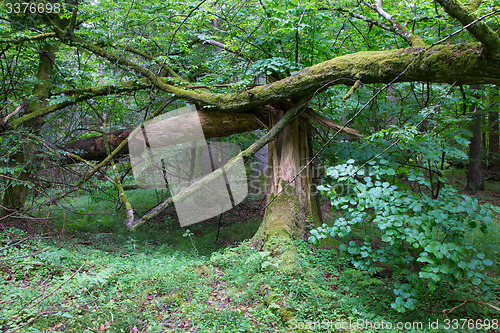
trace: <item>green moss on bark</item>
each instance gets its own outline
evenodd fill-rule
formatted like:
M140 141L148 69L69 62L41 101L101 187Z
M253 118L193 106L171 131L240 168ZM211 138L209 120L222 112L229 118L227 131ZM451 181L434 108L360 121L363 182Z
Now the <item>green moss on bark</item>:
M69 36L73 45L80 45L97 55L110 61L130 68L147 78L151 83L155 83L158 88L199 105L209 106L211 110L230 112L247 112L266 105L273 104L293 97L317 93L333 85L344 84L350 85L356 80L360 80L363 84L388 83L398 77L400 82L422 81L426 82L476 84L483 83L500 84L500 65L495 58L487 57L486 54L494 55L500 52L496 36L483 28L475 31L487 49L477 43L467 43L450 45L423 47L413 47L381 51L365 51L339 57L308 67L297 73L279 81L234 93L213 93L203 89L192 90L182 85L186 84L180 80L169 78L158 78L148 69L126 58L118 56L74 35ZM465 18L468 23L471 18Z
M35 145L32 141L27 140L16 154L14 164L22 165L22 171L16 175L17 185L14 181L5 191L3 197L3 204L1 210L1 216L8 216L14 211L22 210L28 195L29 188L26 183L29 177L33 164ZM57 47L47 42L42 45L37 75L38 84L34 86L32 93L37 98L28 105L28 113L35 113L46 106L49 95L52 88L52 74ZM38 132L43 124L43 118L33 119L25 123L25 126L35 133Z
M266 208L266 213L262 224L255 238L267 241L272 237L283 238L288 238L292 239L303 235L305 216L302 205L301 204L296 193L285 193L293 191L284 191L276 197L272 196L269 200L273 200L270 205ZM292 189L292 187L286 187Z

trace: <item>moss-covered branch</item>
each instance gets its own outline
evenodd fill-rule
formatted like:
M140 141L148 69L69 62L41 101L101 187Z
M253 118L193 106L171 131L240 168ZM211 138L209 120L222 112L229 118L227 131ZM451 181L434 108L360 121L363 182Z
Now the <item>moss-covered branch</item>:
M161 68L171 76L180 80L183 80L171 67L167 66L164 62L162 63L152 56L128 45L116 45L115 48L122 48L126 50L127 51L140 56L144 58L149 60L154 61L161 65Z
M184 89L177 88L165 80L160 80L151 70L125 57L116 54L102 48L72 33L67 34L58 30L57 27L54 27L57 35L60 39L71 45L78 45L99 56L106 59L116 65L121 65L130 68L156 84L161 89L167 92L177 94ZM189 91L184 94L190 95ZM188 96L180 96L184 98Z
M474 2L472 7L467 7L457 0L436 0L450 16L456 19L465 26L468 25L467 30L479 41L484 45L487 55L493 59L500 60L500 38L486 23L479 21L477 16L473 12L474 6L479 5L479 3ZM478 21L474 24L469 24L474 21Z
M113 158L111 158L110 162L114 173L115 179L112 183L118 191L119 197L126 211L127 219L125 223L127 225L134 221L134 211L125 193L125 191L121 182L119 173L118 172ZM106 118L102 115L98 115L103 121L103 128L104 132L102 136L104 142L107 155L110 156L111 154L111 147L109 142L107 138L108 136L106 132L107 125ZM95 113L98 113L97 109Z
M99 56L106 59L113 64L127 67L133 70L149 80L150 82L155 84L158 88L164 91L175 95L180 98L207 105L216 105L219 94L209 92L203 89L190 90L182 88L185 83L183 79L165 78L157 77L151 70L125 57L117 55L89 42L82 38L71 33L67 34L54 27L56 34L61 40L66 42L71 45L78 45Z
M459 83L468 84L483 83L500 84L500 63L491 59L484 57L484 48L478 43L463 43L465 44L446 45L423 48L409 48L381 51L374 51L360 52L339 57L308 67L293 75L279 81L256 87L242 92L226 94L215 94L200 96L199 101L214 105L216 109L223 111L243 112L249 110L255 109L263 105L277 103L293 96L300 96L305 94L319 92L331 86L341 84L352 85L352 81L359 80L364 84L388 83L404 72L399 78L398 82L408 82L417 81L443 83Z
M31 36L27 36L19 37L15 39L0 39L0 44L4 43L9 44L20 44L26 42L38 41L43 40L49 38L56 37L56 35L53 31L48 33L44 33L37 35Z
M115 64L119 64L131 68L156 84L158 88L174 95L179 98L189 100L199 105L209 106L213 110L229 112L242 112L254 110L262 106L286 100L292 97L305 95L324 90L333 85L344 84L352 84L352 80L360 80L363 84L388 83L404 71L399 80L401 82L422 81L426 82L471 84L482 83L500 84L500 65L498 61L484 57L484 47L477 43L467 43L444 46L433 46L425 48L413 47L383 51L360 52L339 57L308 67L297 73L282 80L236 93L214 93L199 89L190 90L182 86L184 82L171 78L158 78L148 69L128 59L109 52L77 36L72 35L71 40L73 44L77 44Z
M59 103L53 104L43 108L37 109L22 116L5 125L6 127L15 128L25 123L37 118L42 117L56 111L77 103L86 100L99 96L129 92L150 88L151 86L146 79L141 80L121 82L107 86L76 89L61 92L59 95L65 94L68 98Z

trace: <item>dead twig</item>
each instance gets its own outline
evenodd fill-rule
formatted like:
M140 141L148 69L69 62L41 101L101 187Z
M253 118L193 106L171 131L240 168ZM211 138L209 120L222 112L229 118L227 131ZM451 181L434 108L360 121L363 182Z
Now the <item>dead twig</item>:
M43 297L38 301L27 308L26 310L28 310L32 308L40 303L44 300L49 297L53 294L65 284L70 280L85 266L86 262L84 262L77 271L76 271L67 279L45 296Z
M455 299L450 301L461 302L463 302L462 303L450 309L445 309L442 311L445 316L455 310L463 306L468 303L476 303L478 304L487 306L499 312L500 312L500 308L498 307L483 301L477 300L461 300Z
M24 106L25 105L21 105L19 106L11 113L6 116L3 120L4 123L7 123L9 119L18 113Z
M12 258L0 259L0 262L5 261L13 260L18 259L20 259L32 256L48 251L50 249L44 249L44 250L33 253L26 255Z
M64 266L48 264L40 263L27 263L23 262L21 263L13 263L0 266L1 268L6 267L20 265L27 265L36 266L49 267L53 267L70 270L71 271L75 271L78 269L72 269Z
M61 312L68 312L72 311L76 309L76 306L74 306L73 309L61 309L53 311L49 311L43 312L28 320L27 322L22 325L11 331L10 330L11 333L19 331L19 330L28 325L32 323L39 318L45 315L58 313Z
M21 238L23 239L18 240L12 244L6 246L2 248L0 248L0 251L8 248L19 244L22 243L27 240L31 238L32 237L27 237L25 238ZM14 240L0 240L0 243L6 243L11 242Z

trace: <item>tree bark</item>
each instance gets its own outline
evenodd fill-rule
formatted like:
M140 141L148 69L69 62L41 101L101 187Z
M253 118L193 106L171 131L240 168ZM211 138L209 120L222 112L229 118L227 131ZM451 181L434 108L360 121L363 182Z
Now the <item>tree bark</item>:
M199 118L206 139L210 138L226 136L239 133L262 129L266 117L262 114L240 113L242 114L202 111L198 111ZM81 157L88 160L95 160L99 161L103 160L108 156L102 135L74 141L65 146L66 149L73 150ZM193 119L187 119L185 115L169 118L168 122L162 122L161 131L155 133L155 137L160 141L162 137L170 142L172 137L175 137L175 133L180 133L180 139L185 140L186 133L191 133L189 126L198 124L196 119L192 118L193 115L187 115ZM108 134L108 141L112 150L120 145L132 132L135 128L130 128L117 131ZM128 146L121 153L128 153Z
M484 182L481 163L481 128L482 112L478 109L476 107L475 103L471 103L468 110L472 113L471 131L473 134L469 146L469 161L467 179L466 191L471 191L484 190ZM481 89L476 85L471 87L471 89ZM477 99L477 94L471 94Z
M268 116L264 112L244 113L230 113L207 111L198 111L199 119L206 139L217 137L222 137L239 133L243 133L265 128L268 121ZM105 147L103 135L87 138L71 142L65 145L65 149L74 151L79 157L89 160L102 161L108 156ZM188 126L196 124L195 119L186 119L185 116L170 117L168 122L162 122L161 129L154 135L157 139L167 141L173 145L172 138L178 132L180 140L186 140L186 133L192 132ZM364 135L351 128L342 126L333 122L329 119L316 113L309 109L304 115L321 125L334 130L338 130L342 128L342 132L353 137L363 137ZM107 138L112 150L120 145L132 132L134 127L109 133ZM67 164L81 162L78 160L73 160L69 158L63 163ZM128 153L128 146L126 146L120 154Z
M307 221L319 227L320 223L315 195L316 189L312 175L313 171L310 165L305 167L311 156L309 134L307 121L297 117L269 144L269 168L268 204L262 224L253 239L257 244L271 244L270 240L274 238L289 241L298 237L303 237ZM274 122L284 115L284 111L278 111ZM303 168L305 169L298 175Z
M240 158L242 158L246 161L265 145L273 141L303 110L310 96L306 96L299 103L292 107L277 121L275 125L249 147L235 157L228 161L224 167L218 169L204 177L173 197L170 198L157 206L138 220L133 221L127 226L130 231L133 231L141 225L155 217L161 212L172 204L176 198L181 199L185 198L193 193L202 189L203 185L223 175L223 170L227 173L236 165Z

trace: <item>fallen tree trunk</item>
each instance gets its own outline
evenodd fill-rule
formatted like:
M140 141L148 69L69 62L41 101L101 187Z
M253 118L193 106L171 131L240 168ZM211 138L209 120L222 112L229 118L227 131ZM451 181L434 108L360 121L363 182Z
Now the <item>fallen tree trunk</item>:
M198 114L203 130L206 139L211 138L230 135L264 128L264 123L265 119L250 113L229 113L217 112L199 111ZM103 160L108 156L105 145L103 136L96 136L75 141L70 143L65 146L66 149L74 151L81 157L88 160L95 160L99 161ZM191 125L196 126L195 118L186 120L184 116L177 116L169 119L170 121L162 123L162 133L157 133L157 135L163 135L167 137L175 136L175 132L183 134L192 132L189 127ZM134 129L134 127L109 133L107 138L112 150L119 146L130 134ZM128 153L128 148L126 145L120 154Z
M234 134L247 132L260 129L267 127L268 117L265 113L232 113L208 111L198 111L199 119L206 139L217 137L222 137ZM83 139L72 142L65 145L65 149L72 151L83 159L89 160L102 161L107 157L107 154L103 135ZM193 119L187 119L186 116L178 116L170 118L168 122L162 122L160 131L154 135L161 141L161 137L164 136L164 141L169 141L172 145L171 139L178 133L181 141L186 141L185 135L194 131L197 119L189 115ZM333 123L327 118L310 111L306 116L331 129L338 130L342 128L342 132L348 135L356 137L363 137L363 135L356 130ZM132 132L134 128L127 129L110 132L107 137L111 150L113 150L121 144ZM66 164L77 163L80 161L67 158ZM128 153L128 145L119 153L124 154ZM193 131L189 128L193 125Z

